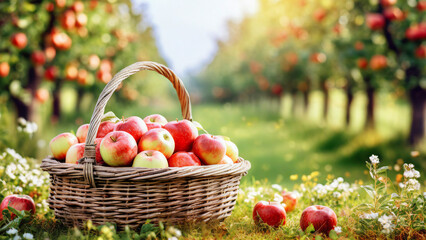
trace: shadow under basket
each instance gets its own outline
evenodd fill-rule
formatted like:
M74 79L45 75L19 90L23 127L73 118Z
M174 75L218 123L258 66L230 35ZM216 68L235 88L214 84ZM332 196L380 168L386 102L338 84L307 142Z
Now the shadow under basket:
M141 70L151 70L159 73L171 81L178 95L184 119L192 120L191 108L188 94L181 81L171 70L160 64L152 62L138 62L123 69L106 85L97 102L92 116L86 140L84 156L80 159L79 164L70 164L61 162L51 157L44 158L40 167L50 174L50 193L48 201L50 207L54 212L56 218L68 226L77 226L82 227L89 219L96 225L108 223L116 224L119 229L123 229L126 225L134 229L138 228L148 220L155 222L182 223L196 221L221 221L230 216L236 202L241 177L246 175L251 166L249 161L239 158L239 162L232 164L222 164L203 166L156 168L113 167L96 165L94 140L107 102L122 81L129 76Z

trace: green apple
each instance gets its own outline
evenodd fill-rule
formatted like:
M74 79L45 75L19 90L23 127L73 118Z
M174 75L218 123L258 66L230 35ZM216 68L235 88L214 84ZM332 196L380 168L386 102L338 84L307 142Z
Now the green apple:
M168 162L166 158L161 152L154 150L147 150L139 153L135 158L133 162L133 167L157 168L167 168L168 166Z

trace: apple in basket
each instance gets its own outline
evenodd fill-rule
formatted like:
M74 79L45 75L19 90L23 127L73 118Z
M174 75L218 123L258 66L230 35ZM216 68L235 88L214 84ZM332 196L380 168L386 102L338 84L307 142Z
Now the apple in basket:
M239 152L238 148L237 147L228 137L222 136L217 136L220 137L225 141L226 149L226 155L231 158L234 163L238 162Z
M122 131L115 131L107 134L102 140L100 146L100 150L101 156L103 160L107 165L112 166L130 166L133 160L137 154L137 144L133 136L126 132Z
M96 138L95 141L96 146L95 149L96 152L95 159L97 163L97 164L102 165L106 165L102 158L100 151L100 145L103 138Z
M187 151L187 152L191 150L194 140L196 139L198 135L198 131L195 125L191 122L187 120L182 120L180 121L172 121L165 124L163 128L169 131L173 138L175 143L175 152L182 151Z
M68 149L73 145L78 143L78 140L76 136L71 133L61 133L52 139L49 144L50 149L54 158L58 160L64 160L66 156Z
M139 153L135 158L133 162L133 167L156 168L166 168L169 166L166 158L161 152L154 150L147 150Z
M231 158L226 155L225 155L221 161L216 164L232 164L234 163Z
M168 159L169 167L177 167L196 166L201 166L201 162L197 156L192 152L176 152Z
M168 123L167 119L163 116L159 114L153 114L148 116L143 119L145 123L157 123L161 125L162 126L166 125Z
M294 210L297 204L297 197L295 193L291 192L283 191L282 193L283 201L281 201L285 204L285 208L287 214L288 213Z
M18 211L29 211L33 214L34 214L36 209L35 204L33 200L30 196L26 195L17 195L13 194L15 195L10 195L4 198L1 203L0 206L0 221L3 220L3 210L7 210L9 205L11 207ZM11 219L14 219L15 215L15 214L11 213Z
M82 158L84 153L85 143L77 143L69 148L68 152L67 150L66 158L65 162L68 163L73 164L77 164L79 159L81 159Z
M85 143L89 127L89 124L84 124L82 125L77 129L76 136L80 144L81 143Z
M142 135L148 131L147 127L145 123L141 118L136 116L133 116L126 119L122 122L117 123L115 126L114 131L124 131L128 133L133 136L136 142L138 142L142 136Z
M220 162L224 158L226 151L226 146L225 142L222 137L215 136L208 134L202 134L195 139L193 146L193 151L200 159L204 163L208 165L212 164L216 164Z
M284 208L280 203L276 202L272 202L260 201L255 206L253 210L253 219L255 223L256 224L265 223L270 226L278 228L282 225L285 225L286 221L286 213Z
M146 125L148 129L149 130L157 128L162 128L162 125L158 123L154 122L152 123L146 123Z
M155 150L161 152L167 159L171 157L174 151L175 147L175 143L172 136L166 129L160 128L154 128L145 133L141 138L138 144L138 151L141 152L147 150Z
M315 227L314 228L317 233L323 233L328 235L331 230L334 229L337 224L337 217L333 210L325 206L317 205L313 205L315 206L310 206L305 209L302 213L300 220L300 225L303 231L311 224Z
M109 121L103 121L105 122L101 122L98 129L97 136L95 137L99 138L102 138L106 136L106 135L114 130L116 123Z

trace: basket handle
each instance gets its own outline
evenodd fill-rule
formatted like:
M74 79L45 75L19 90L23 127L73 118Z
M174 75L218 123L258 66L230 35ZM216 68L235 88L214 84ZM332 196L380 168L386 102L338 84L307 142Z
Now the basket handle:
M192 117L190 99L189 95L180 78L176 76L174 72L165 66L156 62L146 61L140 61L142 62L137 62L123 69L115 75L105 87L101 93L95 106L90 122L87 136L85 144L85 149L83 157L80 162L83 164L83 173L85 182L90 184L92 187L96 187L93 174L93 166L96 162L95 159L96 153L94 144L98 129L107 103L114 92L123 80L132 75L142 70L150 70L159 73L168 79L173 85L177 93L181 107L181 110L183 118L192 121Z

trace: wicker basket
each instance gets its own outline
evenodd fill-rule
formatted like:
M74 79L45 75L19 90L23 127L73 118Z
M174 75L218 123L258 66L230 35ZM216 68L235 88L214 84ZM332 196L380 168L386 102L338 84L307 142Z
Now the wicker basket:
M138 62L125 68L115 75L102 92L97 102L91 119L86 142L84 157L80 160L80 164L72 164L62 163L51 157L43 159L41 168L50 174L50 195L48 201L50 208L54 210L55 216L68 226L81 226L90 218L94 224L115 223L120 229L127 225L134 229L142 225L146 220L179 223L191 221L221 221L230 215L235 205L241 177L245 175L250 168L250 163L242 158L238 163L228 164L174 168L157 169L122 167L111 167L96 165L94 140L107 102L122 81L131 75L141 70L152 70L166 77L173 85L177 93L181 105L182 115L185 119L192 120L189 96L181 80L168 68L160 64L152 62Z

